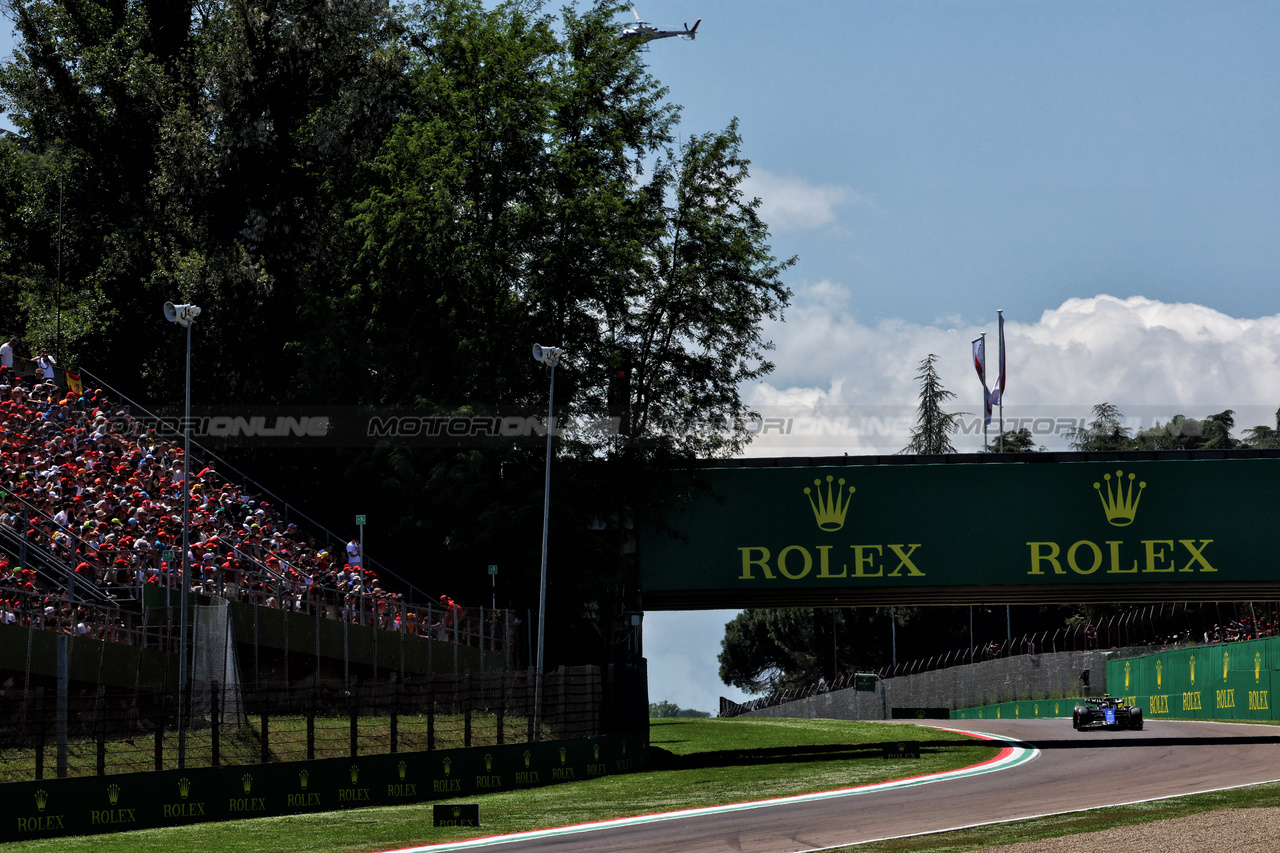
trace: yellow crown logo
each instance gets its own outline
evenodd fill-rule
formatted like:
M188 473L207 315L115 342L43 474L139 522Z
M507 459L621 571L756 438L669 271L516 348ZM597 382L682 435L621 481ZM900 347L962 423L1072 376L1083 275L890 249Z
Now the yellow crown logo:
M459 818L461 814L461 808L458 806L454 806L452 809L452 814L455 819Z
M1158 660L1156 662L1157 686L1158 688L1162 686L1162 670L1163 666L1162 661Z
M1260 652L1255 653L1254 666L1255 682L1260 681L1260 675L1262 663L1262 657Z
M624 737L620 743L622 755L627 755L627 741Z
M485 765L487 773L492 770L493 761L493 757L491 753L486 753L484 757Z
M182 799L187 799L190 791L190 779L183 777L178 780L179 793Z
M306 790L308 784L309 774L308 770L304 769L298 773L299 782L301 789Z
M527 768L529 768L531 764L531 751L525 749L522 754L524 765Z
M1195 682L1195 655L1189 655L1189 668L1190 684L1194 686Z
M45 810L48 800L48 795L46 790L42 789L38 789L35 793L35 799L38 811L42 812Z
M567 754L567 748L562 745L559 749L559 756L560 762L563 766L566 762Z
M245 794L249 794L251 792L252 784L252 775L246 772L242 777L243 790Z
M822 531L832 532L840 530L844 525L850 501L843 491L846 482L844 478L838 479L838 485L833 485L834 475L826 475L826 495L822 494L822 480L814 479L815 490L805 486L803 491L808 497L818 525ZM848 494L855 493L855 487L849 486Z
M1131 663L1132 662L1126 661L1124 667L1124 675L1125 679L1124 684L1126 691L1130 685Z
M599 761L600 746L597 742L593 746L593 756L595 761Z
M1223 652L1223 681L1227 680L1229 672L1229 659L1230 653L1225 651Z
M1141 494L1145 487L1145 482L1138 482L1136 495L1134 489L1135 474L1129 473L1127 484L1122 481L1123 472L1118 470L1116 474L1116 482L1112 484L1110 474L1104 475L1105 486L1101 483L1096 482L1092 485L1097 490L1108 521L1112 526L1123 527L1132 523L1136 514Z
M443 759L443 768L444 774L447 778L450 774L451 770L451 759L447 757Z
M353 764L350 768L350 780L353 785L357 783L359 774L359 767Z
M117 804L120 791L120 785L113 783L108 785L106 790L109 802L111 806L115 806Z
M400 761L397 766L400 781L404 781L406 777L407 769L407 763L404 761Z

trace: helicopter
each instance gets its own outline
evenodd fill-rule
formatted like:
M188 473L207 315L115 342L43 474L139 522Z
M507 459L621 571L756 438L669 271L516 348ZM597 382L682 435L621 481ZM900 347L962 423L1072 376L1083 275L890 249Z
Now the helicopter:
M695 39L697 29L701 21L700 17L690 29L686 22L684 30L660 30L648 23L641 20L637 10L632 6L632 11L636 18L636 24L626 27L618 36L619 40L629 41L642 45L654 40L672 37Z

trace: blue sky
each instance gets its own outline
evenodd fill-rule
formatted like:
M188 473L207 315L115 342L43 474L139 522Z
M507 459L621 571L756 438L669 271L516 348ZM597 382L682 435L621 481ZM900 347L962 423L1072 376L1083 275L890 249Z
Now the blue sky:
M959 410L979 411L982 393L970 363L970 339L995 332L996 308L1006 310L1009 367L1006 418L1084 417L1095 402L1113 402L1142 427L1179 413L1197 417L1234 407L1239 428L1273 422L1280 393L1280 70L1280 4L1265 2L931 0L647 0L637 5L644 20L665 28L703 19L696 42L669 39L651 44L645 61L684 109L681 134L719 130L736 116L776 255L800 257L786 277L797 296L784 324L769 324L777 372L743 391L762 414L789 417L810 428L761 440L750 453L782 456L898 451L906 434L866 432L865 423L890 423L914 411L917 362L932 351ZM715 657L729 612L646 614L652 697L714 712L717 695L743 696L718 684ZM1047 448L1064 448L1060 433L1037 436ZM965 451L979 448L973 433L956 443Z

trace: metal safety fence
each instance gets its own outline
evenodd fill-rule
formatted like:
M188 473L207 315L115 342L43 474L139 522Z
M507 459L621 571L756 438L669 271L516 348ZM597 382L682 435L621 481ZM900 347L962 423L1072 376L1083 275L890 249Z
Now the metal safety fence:
M54 685L0 691L0 764L5 782L200 767L272 763L589 737L604 733L613 667L562 667L542 677L540 703L533 670L420 676L374 682L307 679L300 683L252 682L230 687L214 682L200 695L188 695L185 702L157 686L135 690L114 689L105 685L79 690ZM191 709L182 719L179 708Z

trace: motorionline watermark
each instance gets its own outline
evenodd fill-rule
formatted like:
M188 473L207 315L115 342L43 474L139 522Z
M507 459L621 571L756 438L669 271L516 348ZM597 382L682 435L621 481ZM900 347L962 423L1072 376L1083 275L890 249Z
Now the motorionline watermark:
M1139 443L1139 434L1158 431L1165 444L1177 444L1180 438L1193 445L1207 430L1206 419L1227 410L1221 406L1148 405L1116 408L1118 412L1113 421L1101 425L1092 406L1030 406L1008 407L1003 418L994 413L989 423L981 413L955 412L948 435L956 446L970 445L977 449L984 443L997 444L1002 434L1021 433L1039 448L1067 450L1084 441L1097 430L1116 432ZM919 428L918 409L905 406L884 406L812 407L792 406L761 408L761 428L756 432L757 444L829 447L845 441L853 448L894 446L905 447ZM1276 429L1276 411L1271 405L1242 406L1232 411L1232 437L1240 438L1256 427Z
M559 415L548 421L547 414L509 411L460 414L350 407L291 409L259 407L219 411L193 411L193 416L133 415L121 410L85 428L87 434L108 432L123 435L149 435L162 440L180 440L187 436L204 445L291 447L368 447L384 445L455 447L521 444L542 444L547 436L589 439L621 435L621 418L594 418Z
M80 425L85 434L107 431L127 435L148 434L163 440L177 440L189 433L192 439L206 445L305 447L368 447L377 446L470 447L543 444L547 436L592 442L615 440L644 441L646 436L629 434L621 417L589 417L565 413L548 420L546 413L505 409L448 413L391 408L334 407L320 408L244 407L224 410L196 410L190 419L179 416L132 415L121 410L96 423ZM711 418L698 423L662 428L663 434L748 439L758 446L798 448L847 445L850 451L879 452L904 448L918 428L918 410L907 406L766 406L741 419ZM1024 407L987 422L981 414L957 413L950 435L957 447L998 442L1001 434L1025 432L1035 445L1049 449L1068 449L1095 427L1096 415L1089 406ZM1205 419L1220 408L1175 406L1141 406L1123 410L1114 425L1127 437L1157 428L1175 440L1181 435L1191 442L1203 434ZM1249 428L1274 424L1275 412L1268 405L1235 409L1233 435L1240 438ZM1196 413L1179 420L1177 416L1187 410Z

